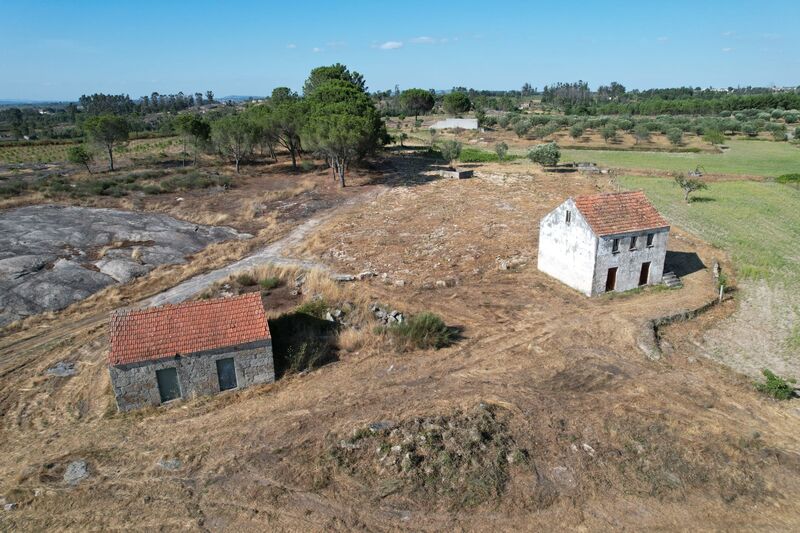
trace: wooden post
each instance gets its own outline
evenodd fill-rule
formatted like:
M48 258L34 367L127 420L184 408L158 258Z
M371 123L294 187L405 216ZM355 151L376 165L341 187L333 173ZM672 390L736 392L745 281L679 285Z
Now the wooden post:
M723 297L724 287L725 286L721 284L720 286L719 295L719 303L722 303Z

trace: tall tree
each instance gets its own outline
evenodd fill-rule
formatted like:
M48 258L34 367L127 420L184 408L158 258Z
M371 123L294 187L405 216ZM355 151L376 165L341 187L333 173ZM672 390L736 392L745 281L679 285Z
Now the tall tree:
M279 104L273 106L270 118L272 126L278 137L278 143L284 147L289 153L292 160L292 164L293 168L297 168L297 158L302 150L301 133L306 122L306 118L307 110L305 101L294 95L279 101Z
M89 138L106 149L109 157L109 169L114 171L113 148L127 141L129 137L130 126L125 118L112 115L102 115L89 118L84 124L84 129Z
M428 112L433 109L435 102L433 95L430 92L423 89L407 89L400 94L399 98L401 105L408 114L413 114L416 120L419 114L423 114Z
M328 81L335 80L345 81L350 83L363 92L367 90L363 76L359 73L355 71L351 71L343 64L337 63L333 65L318 67L312 70L308 78L304 83L303 92L305 96L309 96L316 89Z
M309 112L305 132L313 148L325 155L342 187L346 185L345 177L348 167L352 161L364 157L386 143L388 135L379 114L370 98L358 85L339 79L332 79L315 87L308 98Z
M464 92L455 91L457 92L451 92L444 96L443 101L443 106L445 111L450 114L460 114L469 111L471 107L471 102L467 94Z
M253 143L253 130L251 122L241 115L234 114L226 116L212 123L211 129L213 140L217 148L223 155L232 159L235 164L236 172L240 173L240 165L243 160L247 158L252 149Z
M191 142L194 148L193 163L196 167L198 154L200 147L210 139L211 125L198 115L191 113L185 113L180 115L176 119L176 126L183 139L184 145L184 167L185 163L186 141Z

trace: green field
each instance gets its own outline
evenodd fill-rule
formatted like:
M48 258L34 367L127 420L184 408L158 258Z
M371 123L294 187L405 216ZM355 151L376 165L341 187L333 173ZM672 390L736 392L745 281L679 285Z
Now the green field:
M619 179L625 188L643 189L654 204L673 223L728 251L736 264L740 277L793 282L800 282L800 190L792 186L766 182L734 181L710 183L708 190L695 194L697 200L689 204L683 203L680 189L670 179L626 176Z
M650 169L668 171L688 172L700 164L709 173L748 175L771 177L794 172L800 172L800 147L784 142L752 141L738 141L730 140L727 144L730 148L721 154L701 153L672 153L596 150L562 150L562 161L591 161L606 166L633 169Z

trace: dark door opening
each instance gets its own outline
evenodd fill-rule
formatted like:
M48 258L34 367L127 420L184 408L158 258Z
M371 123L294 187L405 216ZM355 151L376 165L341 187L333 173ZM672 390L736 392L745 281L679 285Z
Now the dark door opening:
M161 400L162 403L177 399L181 397L176 368L167 368L155 371Z
M234 362L234 358L218 359L216 362L219 384L220 391L235 389L237 386L237 381Z
M615 290L616 283L617 267L613 267L608 269L606 283L605 291L607 292Z
M651 262L644 262L641 267L640 275L639 280L638 286L647 285L649 281L649 275Z

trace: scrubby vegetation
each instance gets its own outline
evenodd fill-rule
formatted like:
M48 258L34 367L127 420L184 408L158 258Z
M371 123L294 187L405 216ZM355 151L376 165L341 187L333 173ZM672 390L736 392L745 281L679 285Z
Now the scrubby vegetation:
M778 400L787 400L795 395L795 389L796 379L792 378L788 379L781 378L768 369L764 369L761 373L765 376L765 381L755 385L756 389L766 395Z
M455 340L455 333L453 329L447 326L443 320L438 315L428 312L424 312L413 316L403 322L389 326L387 330L400 350L413 348L424 349L432 348L439 349L449 345Z

